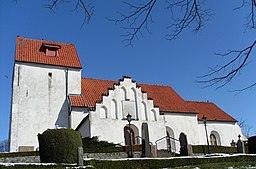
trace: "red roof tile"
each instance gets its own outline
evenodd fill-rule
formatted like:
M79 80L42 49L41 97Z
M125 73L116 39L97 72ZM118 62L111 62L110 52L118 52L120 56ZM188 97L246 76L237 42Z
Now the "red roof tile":
M199 113L198 115L198 119L201 120L203 116L207 117L207 120L214 121L214 120L223 121L236 121L235 119L226 113L216 105L214 103L208 102L202 102L188 101L188 104L194 108Z
M82 67L74 45L72 44L68 44L43 40L37 40L19 37L17 37L16 40L16 54L15 61L27 62L32 63L37 63L50 65L54 65L67 67L82 68ZM56 45L60 46L60 49L58 49L58 56L46 56L45 52L41 50L43 48L41 48L43 44L46 44L56 46Z
M142 88L140 89L148 94L148 98L153 99L155 106L159 107L160 111L173 112L185 112L183 113L191 112L195 112L195 110L188 105L186 101L179 96L171 87L167 86L163 86L147 84L138 84L136 85ZM104 95L108 95L108 91L109 89L114 87L114 84L118 84L120 82L118 81L102 80L86 78L82 78L82 82L81 86L82 90L82 96L70 96L72 106L78 106L94 107L96 103L97 102L101 102L102 96Z

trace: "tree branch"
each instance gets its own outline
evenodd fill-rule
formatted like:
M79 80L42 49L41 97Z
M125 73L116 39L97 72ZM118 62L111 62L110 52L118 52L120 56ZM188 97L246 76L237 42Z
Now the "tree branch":
M201 6L202 1L201 3L199 0L167 0L167 10L171 10L172 16L172 24L166 28L171 30L171 33L167 34L166 39L169 40L173 40L179 37L180 34L186 29L192 26L195 33L199 31L204 25L205 21L209 20L210 16L211 16L211 12L208 8L208 10L203 10ZM175 18L174 15L178 15ZM179 9L179 13L178 11L177 9Z
M200 77L201 78L206 78L206 80L200 80L196 82L200 83L204 83L207 84L206 87L217 85L216 89L220 88L224 86L232 80L239 72L243 70L244 66L247 64L248 60L252 53L253 48L256 46L256 39L251 45L241 50L230 50L226 53L222 54L217 54L224 57L229 56L234 57L230 61L223 65L219 66L219 65L214 68L210 68L210 69L209 73L205 75ZM248 89L254 86L256 84L254 84L242 89L240 90L242 91Z
M115 22L116 24L121 23L119 24L124 24L125 21L128 26L120 27L126 31L127 32L121 36L124 36L125 37L124 41L128 46L132 46L134 42L134 40L139 38L139 36L143 36L142 32L141 32L143 27L149 32L148 26L148 22L152 22L152 18L151 16L152 10L155 5L157 1L158 0L148 0L147 2L141 5L134 4L126 2L124 2L129 8L130 11L129 14L125 14L118 12L119 16L120 14L120 19L108 19L111 21Z
M74 8L74 11L78 12L80 7L84 12L84 15L83 22L81 26L81 29L84 25L85 24L89 23L89 22L94 13L94 7L91 2L90 0L77 0ZM52 0L52 2L51 3L46 5L46 8L49 8L51 12L52 12L56 13L55 12L61 4L68 3L71 1L63 0Z

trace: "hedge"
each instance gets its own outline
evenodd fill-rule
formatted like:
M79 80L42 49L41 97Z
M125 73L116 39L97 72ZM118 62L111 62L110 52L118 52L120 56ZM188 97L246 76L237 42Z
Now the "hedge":
M14 152L4 153L0 153L0 158L5 157L15 157L30 156L39 156L39 151L34 151L30 152Z
M101 141L97 139L99 138L95 136L91 138L87 137L86 137L82 139L83 143L83 149L85 153L103 153L120 152L128 152L130 147L128 146L122 146L118 144L111 143L106 141ZM140 151L142 150L142 146L140 145L133 145L133 151Z
M233 154L237 153L237 147L233 147L221 146L210 145L210 152L213 153L222 153ZM192 145L192 149L194 154L204 154L205 151L206 155L208 153L208 149L207 145ZM248 146L249 145L245 144L245 153L248 153Z
M82 140L80 134L76 131L72 129L49 129L42 133L44 134L39 134L38 136L39 144L39 148L40 158L41 162L54 163L75 163L77 160L77 155L78 147L82 147Z
M187 166L204 164L217 163L238 162L256 162L256 156L231 156L233 157L228 157L208 158L184 158L164 159L150 159L138 160L134 159L130 160L122 160L118 161L108 160L95 160L85 161L84 164L87 165L91 165L95 168L100 169L114 169L112 168L125 169L127 168L132 169L152 169L165 168L174 167Z

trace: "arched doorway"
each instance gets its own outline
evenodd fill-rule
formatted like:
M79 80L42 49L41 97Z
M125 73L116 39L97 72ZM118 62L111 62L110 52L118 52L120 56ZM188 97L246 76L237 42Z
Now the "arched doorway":
M168 152L176 152L175 139L174 141L175 135L174 137L174 132L171 128L167 126L166 129L166 136L167 136L166 140L167 148Z
M210 135L210 144L213 145L221 145L220 138L220 137L217 131L212 131Z
M183 156L188 156L188 152L187 145L188 145L187 140L187 136L183 133L181 133L179 138L180 144L180 155Z
M130 144L134 145L135 144L139 144L138 139L139 131L137 127L135 125L131 124L130 129L129 131L129 127L127 124L124 128L124 141L125 145L130 145ZM131 135L131 140L130 138Z

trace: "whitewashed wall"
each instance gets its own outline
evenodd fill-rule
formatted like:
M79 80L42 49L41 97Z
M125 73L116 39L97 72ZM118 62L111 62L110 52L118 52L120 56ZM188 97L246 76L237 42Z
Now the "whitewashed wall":
M143 122L148 123L149 129L149 134L150 140L153 144L158 139L165 136L166 134L163 116L159 116L159 109L154 107L152 100L147 100L147 94L141 92L141 89L136 87L136 83L132 82L130 78L125 78L123 82L122 80L119 85L114 87L114 90L110 90L108 96L104 96L102 104L96 104L96 110L91 112L90 111L90 116L91 136L98 136L100 140L104 140L125 145L124 132L124 128L128 123L126 119L125 119L127 114L130 113L134 119L131 123L133 127L137 127L138 131L137 135L141 137L141 127Z
M70 115L70 128L71 128L75 130L84 118L88 115L89 115L89 110L86 108L73 107Z
M13 87L12 102L10 126L10 151L18 151L18 146L33 146L37 149L38 145L37 134L42 132L49 128L55 128L55 126L64 127L69 127L68 116L68 105L66 99L66 74L67 68L37 64L16 62L14 66L13 81ZM80 84L81 80L81 69L73 69L68 71L68 83L69 91L76 94L81 94ZM71 83L72 80L76 80L79 79L78 82Z
M218 133L219 137L218 145L225 146L231 146L231 143L233 139L236 143L237 142L239 133L242 137L240 138L243 140L247 140L247 139L243 134L240 127L238 126L236 122L230 122L212 121L207 121L207 130L209 142L210 145L210 136L211 132ZM207 143L206 134L204 125L202 121L198 121L199 144L204 145L208 144Z
M165 118L166 122L166 126L171 128L172 129L174 133L174 137L177 139L179 139L180 134L183 133L187 136L187 138L188 144L192 144L193 145L198 144L199 141L198 140L199 136L198 133L197 114L193 113L164 113Z

